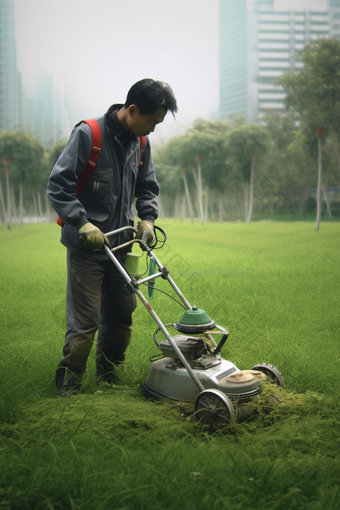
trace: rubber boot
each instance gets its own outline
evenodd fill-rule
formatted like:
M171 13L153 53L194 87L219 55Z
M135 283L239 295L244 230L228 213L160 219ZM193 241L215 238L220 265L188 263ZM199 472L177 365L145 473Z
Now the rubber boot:
M71 371L70 368L60 365L58 365L56 372L55 379L57 390L58 396L65 397L75 394L79 393L81 386L81 380L85 370L79 371Z
M123 363L125 359L125 353L119 356L120 359L116 359L112 361L105 356L101 356L101 360L96 362L96 368L97 384L105 382L112 384L117 380L117 367Z

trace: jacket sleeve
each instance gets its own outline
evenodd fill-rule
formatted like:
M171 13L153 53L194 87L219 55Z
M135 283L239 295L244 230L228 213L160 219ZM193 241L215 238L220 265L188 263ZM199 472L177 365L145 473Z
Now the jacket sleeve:
M156 179L155 170L151 155L151 149L149 140L147 137L143 155L142 163L139 167L135 191L135 197L137 198L136 205L137 212L140 219L143 220L155 221L158 217L157 200L159 192L159 185Z
M87 124L83 123L73 130L66 146L58 158L53 167L47 185L47 194L53 208L65 223L73 225L77 230L88 221L86 217L86 212L83 206L76 197L76 186L79 177L88 162L91 150L92 140L91 130Z

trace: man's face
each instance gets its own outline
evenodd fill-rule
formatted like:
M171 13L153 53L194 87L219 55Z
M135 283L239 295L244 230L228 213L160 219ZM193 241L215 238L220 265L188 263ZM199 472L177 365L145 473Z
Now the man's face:
M167 112L164 108L160 107L152 114L139 115L139 108L135 105L131 105L128 109L128 114L127 123L129 128L135 136L139 137L148 135L155 130L156 125L162 123L164 119Z

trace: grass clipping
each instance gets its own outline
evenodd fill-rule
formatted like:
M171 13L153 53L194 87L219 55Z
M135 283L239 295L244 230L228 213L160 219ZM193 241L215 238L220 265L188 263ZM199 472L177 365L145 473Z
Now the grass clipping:
M227 425L215 424L202 427L213 433L217 431L223 434L233 434L240 435L261 429L267 429L275 425L284 426L294 422L298 423L312 418L315 426L315 420L322 422L324 419L332 419L338 410L338 407L332 399L316 392L307 391L306 393L300 394L294 392L290 392L267 379L259 383L261 392L254 398L248 402L244 403L233 402L234 410L235 413L233 422ZM192 403L186 402L180 402L176 405L180 408L182 419L188 421L197 422L195 412L193 415Z

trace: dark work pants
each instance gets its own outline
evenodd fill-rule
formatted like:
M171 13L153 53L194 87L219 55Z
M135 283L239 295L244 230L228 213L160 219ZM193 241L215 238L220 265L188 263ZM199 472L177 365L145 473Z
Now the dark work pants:
M108 260L100 260L81 256L68 249L67 254L67 296L66 305L67 323L63 353L59 365L67 368L72 372L81 376L86 368L86 363L92 347L95 334L98 329L96 356L97 373L101 374L112 370L112 366L120 364L125 358L125 353L130 341L131 336L132 314L136 307L136 297L112 262Z

